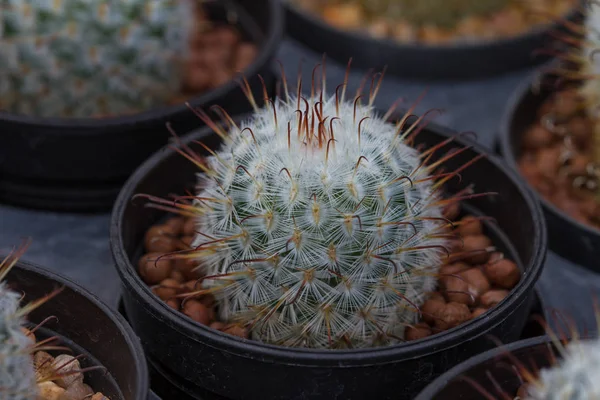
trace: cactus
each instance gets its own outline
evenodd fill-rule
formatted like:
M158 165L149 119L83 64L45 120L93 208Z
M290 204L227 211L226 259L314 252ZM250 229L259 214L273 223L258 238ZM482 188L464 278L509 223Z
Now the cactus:
M212 155L202 160L188 147L177 149L201 169L197 193L192 204L183 204L142 194L135 195L152 199L151 206L196 216L196 234L190 251L164 256L197 260L204 277L195 292L177 295L184 298L214 294L220 319L249 329L254 340L291 347L330 348L362 348L402 342L405 327L418 322L420 306L437 284L437 273L450 244L449 225L443 214L446 206L457 199L442 199L440 188L459 171L436 175L437 168L453 154L431 165L425 165L435 151L452 139L422 153L409 145L421 128L424 116L408 125L408 114L396 124L388 122L388 114L379 116L372 105L381 82L371 89L368 104L362 104L359 97L347 101L340 85L334 95L326 96L324 78L319 92L313 87L311 97L301 97L301 81L296 95L290 95L286 85L285 95L259 109L250 96L256 112L239 126L223 113L230 127L227 133L202 112L197 114L225 139L223 147L216 152L204 146Z
M583 400L600 398L600 381L597 375L600 365L600 339L584 341L572 341L566 347L561 360L551 367L542 369L536 383L529 386L527 396L524 400L541 400L564 399Z
M0 398L15 400L30 400L36 398L38 390L31 352L35 343L22 329L24 322L24 312L19 306L21 296L17 293L10 290L2 280L18 259L11 254L0 263Z
M131 0L4 0L0 2L0 66L0 108L8 112L46 117L85 117L124 114L166 104L181 87L183 59L187 56L189 34L194 27L194 13L187 0L155 0L151 2Z

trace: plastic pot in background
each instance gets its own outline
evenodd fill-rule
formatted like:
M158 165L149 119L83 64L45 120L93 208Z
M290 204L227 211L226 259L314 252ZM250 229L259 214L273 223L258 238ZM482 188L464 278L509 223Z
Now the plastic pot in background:
M414 400L445 400L450 399L473 400L479 400L484 397L475 387L459 377L464 376L470 378L483 387L489 393L496 394L496 389L488 375L492 376L495 380L506 393L516 394L522 383L514 368L509 367L515 363L505 355L509 353L530 368L535 365L539 369L550 366L550 356L549 349L552 345L552 341L547 336L542 336L512 343L486 352L476 356L454 367L429 384Z
M422 339L400 345L370 349L340 350L324 350L289 348L264 344L227 335L196 323L171 308L153 294L139 276L135 266L143 248L143 237L148 228L165 215L131 199L137 193L166 196L172 193L180 193L195 182L196 169L190 162L169 148L161 150L140 166L125 185L115 205L111 223L111 248L124 288L123 298L125 309L131 324L140 336L150 359L157 361L168 372L200 388L230 399L362 399L366 398L391 399L411 399L431 380L454 365L494 346L485 334L492 334L504 342L515 341L520 337L534 298L534 285L541 272L546 252L546 232L541 210L535 198L512 170L482 147L472 142L461 141L461 147L466 143L473 146L444 165L451 171L481 153L488 155L475 166L462 172L462 183L456 181L447 188L452 193L473 182L478 192L498 191L501 196L477 198L461 204L471 213L482 213L497 219L497 228L491 225L485 226L495 244L518 264L523 272L523 277L507 298L485 314L453 329ZM431 147L454 133L431 124L417 135L416 144ZM194 139L214 148L218 141L209 129L203 128L185 138L185 142L198 153L203 154L202 147L191 144Z
M85 373L85 382L97 392L101 391L112 400L147 400L149 392L148 370L143 349L137 336L122 316L104 304L93 295L75 283L54 273L24 261L19 261L11 270L5 279L13 290L24 293L23 304L41 298L57 288L64 287L63 291L36 309L28 315L28 321L34 324L38 324L48 317L53 316L58 319L46 323L36 334L38 339L59 335L59 345L71 348L73 356L85 354L80 361L82 368L99 365L105 367L106 371L96 370Z
M542 205L548 229L549 248L564 258L600 273L600 265L597 260L600 253L600 230L577 221L540 195L536 193ZM537 119L537 113L541 105L553 92L550 85L538 85L539 79L538 77L528 79L519 86L509 101L500 127L499 140L500 150L508 165L516 171L519 171L518 161L523 151L522 142L525 132ZM544 81L550 82L551 75L545 75Z
M182 134L198 126L202 122L183 103L145 111L133 115L94 119L39 118L0 112L0 128L2 135L0 150L0 201L20 206L65 211L109 211L123 183L139 164L164 145L170 136L164 124L170 120L176 132ZM272 63L283 34L284 14L282 6L278 0L225 0L217 2L205 2L212 20L227 21L235 17L244 37L257 44L259 51L255 60L244 72L250 82L255 98L262 103L263 89L258 74L263 77L269 92L275 89L276 76L272 70ZM192 106L207 109L213 105L219 105L231 112L245 112L250 110L250 106L237 82L232 80L217 88L203 93L189 100Z
M345 65L351 57L354 67L380 69L387 65L387 73L393 74L405 79L436 80L468 80L485 78L540 64L548 60L549 56L533 53L553 41L550 31L560 31L564 29L558 21L539 26L519 36L494 40L483 40L472 43L440 45L401 43L391 39L377 39L371 37L366 33L341 30L327 23L318 16L313 15L293 4L289 0L285 0L287 27L288 34L295 39L319 53L326 53L329 58L336 60ZM571 21L578 21L582 17L575 9L563 17Z

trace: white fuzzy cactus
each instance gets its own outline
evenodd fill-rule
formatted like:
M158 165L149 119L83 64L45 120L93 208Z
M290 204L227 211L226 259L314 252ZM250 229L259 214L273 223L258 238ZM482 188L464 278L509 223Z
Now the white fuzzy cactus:
M35 343L32 339L23 332L21 328L24 322L22 310L18 307L21 296L7 287L6 283L1 281L4 276L16 261L9 257L0 264L0 399L15 400L35 400L38 390L31 351Z
M183 78L182 65L189 47L189 38L195 23L195 14L190 0L2 0L0 6L0 108L8 112L46 117L87 117L130 113L165 104L180 90Z
M600 339L588 341L572 341L567 345L560 361L554 367L542 369L539 378L529 386L528 395L524 400L587 400L600 398L600 380L598 374L600 370Z
M255 113L239 127L232 124L222 148L207 159L199 178L199 190L193 209L198 213L193 255L201 261L200 270L208 276L202 282L204 292L214 293L221 319L249 327L254 339L278 345L318 348L368 347L402 342L405 326L418 322L420 306L436 285L437 273L448 243L441 233L446 223L442 217L442 204L431 169L423 165L425 156L407 144L406 139L417 127L391 124L373 110L371 97L369 104L345 100L337 95L326 98L319 94L305 99L287 95Z

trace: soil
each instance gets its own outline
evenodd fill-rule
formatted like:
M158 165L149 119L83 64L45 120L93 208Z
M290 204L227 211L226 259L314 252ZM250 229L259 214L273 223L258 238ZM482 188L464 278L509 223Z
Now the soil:
M420 322L406 328L404 340L408 341L423 338L455 327L481 315L501 301L520 280L521 274L516 264L500 252L496 251L491 240L485 233L484 227L479 218L467 215L459 219L460 208L458 203L448 207L445 213L446 218L455 222L454 234L461 238L456 240L450 256L440 270L438 280L439 291L430 294L427 301L420 307L421 317ZM189 249L192 242L195 228L193 220L182 217L172 216L165 221L153 226L146 232L144 243L146 252L138 261L138 271L141 277L151 288L156 295L174 309L182 312L197 322L236 336L247 338L249 333L244 327L218 320L213 297L207 296L184 301L172 297L178 294L188 293L199 287L199 280L202 276L201 271L194 270L198 263L191 260L175 260L164 258L157 260L159 256L173 251Z
M545 24L550 20L556 20L566 15L576 4L576 0L539 0L532 2L524 2L517 0L507 0L505 8L490 15L466 15L451 28L437 26L433 24L415 24L410 21L384 15L368 15L363 6L355 2L351 3L344 1L302 0L290 0L295 4L307 11L317 15L329 24L341 29L353 31L361 31L375 38L387 38L406 43L422 43L432 45L460 42L469 42L513 37L527 32L537 26Z
M597 187L600 182L600 172L592 162L592 136L594 124L587 115L577 94L577 87L570 86L556 92L544 102L538 111L536 122L526 130L523 136L521 156L518 161L521 173L541 196L577 221L595 228L600 228L600 204Z

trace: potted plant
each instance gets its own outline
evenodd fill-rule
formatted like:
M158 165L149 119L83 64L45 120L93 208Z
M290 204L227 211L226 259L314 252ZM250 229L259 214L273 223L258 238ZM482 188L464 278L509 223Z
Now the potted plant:
M564 25L581 19L578 10L579 0L544 0L540 2L522 2L510 0L484 0L475 2L436 0L414 2L406 0L364 1L349 1L286 0L288 27L290 35L311 48L344 63L351 56L357 66L364 68L387 66L389 72L404 78L431 80L465 80L483 78L530 66L548 59L545 55L532 56L533 51L543 46L548 40L548 33L563 31Z
M169 122L181 133L197 126L195 117L186 104L209 109L218 105L243 111L250 109L243 100L245 90L253 90L258 100L262 101L261 75L270 91L275 89L275 76L271 71L271 63L280 41L283 28L282 6L275 0L246 1L158 0L153 2L133 1L112 3L105 0L83 4L78 0L66 0L54 3L24 2L5 7L0 20L5 28L0 35L2 70L0 74L0 126L3 132L3 145L0 151L0 200L21 206L72 211L93 211L110 209L123 182L142 161L162 146L169 134L164 123ZM239 78L239 71L252 77L247 88Z
M113 211L111 227L111 249L124 286L125 312L152 359L170 373L201 389L229 398L319 398L344 397L411 398L431 379L457 362L490 347L483 333L492 333L508 341L518 339L530 309L534 287L545 258L545 230L538 203L504 165L480 147L439 126L422 124L427 117L378 113L372 105L382 80L375 79L368 94L347 99L343 82L332 95L325 95L325 79L313 82L310 96L301 96L301 81L295 94L285 85L283 96L243 118L224 117L222 125L203 116L209 127L177 140L147 160L125 184ZM493 197L492 191L511 201L510 208ZM256 376L269 376L271 384L257 381Z
M592 399L598 396L597 380L595 376L597 370L594 366L600 356L600 344L596 335L578 334L575 327L565 331L562 326L554 331L546 327L547 335L503 345L476 356L454 367L435 380L414 399L417 400L428 400L458 398L465 399L508 399L533 400L553 398L571 398Z
M597 196L598 191L600 158L597 153L598 131L595 108L597 103L595 89L596 81L594 52L594 19L600 8L594 3L590 3L585 26L571 26L573 32L562 39L572 46L558 55L560 59L548 65L533 79L528 79L515 92L507 106L501 127L499 140L502 154L510 165L518 170L540 197L548 223L550 248L563 257L593 270L598 270L597 256L600 243L600 203ZM586 31L591 43L580 46L576 45L583 42Z
M123 318L77 284L39 267L19 259L27 249L25 245L5 256L0 264L0 329L2 333L0 337L0 397L10 399L69 400L147 400L149 391L148 371L141 343Z

